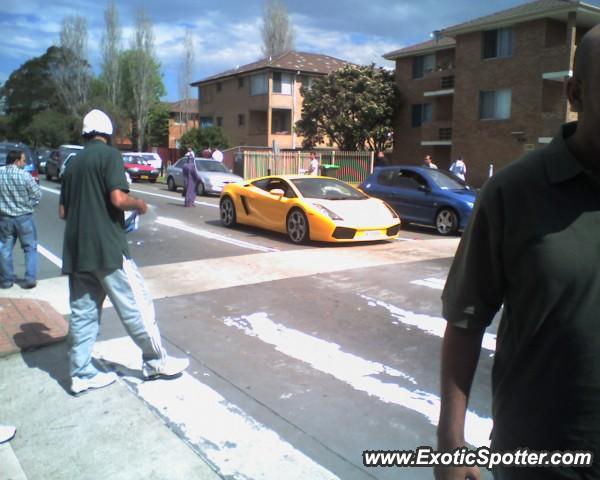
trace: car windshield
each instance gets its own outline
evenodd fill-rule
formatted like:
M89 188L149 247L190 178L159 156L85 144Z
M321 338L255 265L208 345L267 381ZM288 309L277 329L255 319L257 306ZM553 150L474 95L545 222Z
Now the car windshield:
M155 157L152 155L142 155L142 157L147 163L147 164L151 161L155 160Z
M28 147L24 145L16 145L12 144L2 143L0 146L0 166L6 166L6 157L9 151L14 150L22 150L25 154L26 158L26 162L28 165L32 163L33 159L30 151Z
M442 170L435 170L433 169L427 172L431 178L438 187L443 190L462 190L466 188L466 184L462 182L451 174L446 172Z
M365 194L342 181L331 178L298 178L290 180L299 191L303 197L308 198L332 200L360 200L369 198Z
M219 172L228 173L227 169L223 163L216 161L204 160L200 160L196 159L195 161L197 170L201 171L214 172Z

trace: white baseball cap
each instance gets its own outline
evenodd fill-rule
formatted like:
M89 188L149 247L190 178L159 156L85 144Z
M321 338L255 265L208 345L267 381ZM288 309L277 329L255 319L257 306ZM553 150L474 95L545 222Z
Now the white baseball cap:
M97 109L94 109L85 115L83 122L82 135L94 133L109 135L112 135L113 131L113 126L109 117L103 112Z

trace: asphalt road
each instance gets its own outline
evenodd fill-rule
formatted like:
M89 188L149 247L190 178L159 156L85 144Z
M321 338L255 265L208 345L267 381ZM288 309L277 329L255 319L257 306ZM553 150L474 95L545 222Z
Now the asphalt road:
M171 391L156 392L131 378L131 388L224 478L247 479L398 479L433 478L430 468L406 468L364 467L363 450L410 450L423 445L434 446L439 398L439 369L441 338L445 324L441 318L441 290L459 238L443 239L432 230L413 226L402 230L399 241L363 245L291 244L286 237L250 228L224 229L218 220L218 197L198 197L196 208L185 209L180 194L167 191L165 185L132 184L132 192L152 205L149 214L141 218L140 229L129 236L131 251L154 295L157 316L166 347L172 354L188 354L193 363L184 378L171 382ZM42 180L43 200L36 213L40 247L39 279L56 279L60 274L63 226L57 215L58 183ZM495 328L487 335L471 397L466 440L478 445L486 441L490 429L490 376L495 344ZM136 354L111 307L105 313L97 355L127 376L134 366L127 364ZM16 269L22 268L22 259L15 249Z

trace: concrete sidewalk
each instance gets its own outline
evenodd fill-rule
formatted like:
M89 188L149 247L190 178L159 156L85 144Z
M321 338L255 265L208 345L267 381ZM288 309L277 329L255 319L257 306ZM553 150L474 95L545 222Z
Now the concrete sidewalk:
M16 425L18 433L13 440L0 446L0 480L102 480L106 479L185 480L215 480L221 478L139 399L122 380L104 389L94 391L76 398L68 394L69 380L67 368L67 341L61 340L66 332L49 305L32 300L12 301L0 298L0 324L5 339L3 355L0 359L0 423ZM13 332L11 342L5 342L9 330ZM52 326L43 325L49 318ZM25 328L18 328L19 321ZM26 326L36 324L36 328Z

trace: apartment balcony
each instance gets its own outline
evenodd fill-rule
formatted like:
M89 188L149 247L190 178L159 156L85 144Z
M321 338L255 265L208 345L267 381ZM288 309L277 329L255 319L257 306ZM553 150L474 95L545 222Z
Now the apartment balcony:
M454 73L444 72L433 72L431 73L439 74L427 79L424 85L424 96L427 97L446 96L454 94Z
M421 127L421 146L452 146L452 121L435 121L430 123L426 124Z
M542 70L542 78L546 80L552 80L562 82L572 74L570 62L569 48L565 45L558 45L560 46L547 47L541 52L540 62Z

